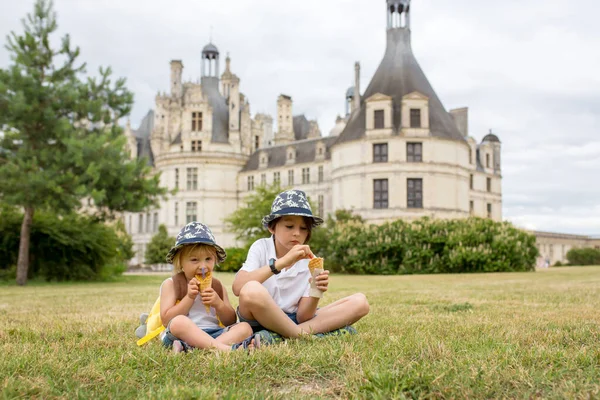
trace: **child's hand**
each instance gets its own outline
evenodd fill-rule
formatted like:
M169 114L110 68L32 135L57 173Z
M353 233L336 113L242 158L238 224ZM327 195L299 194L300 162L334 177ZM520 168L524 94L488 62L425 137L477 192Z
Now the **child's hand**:
M199 293L199 283L194 276L188 283L188 285L187 296L193 300L195 300L197 296Z
M327 291L328 290L329 278L329 272L328 270L324 270L323 272L318 275L314 278L316 283L317 289L318 289L323 292ZM309 278L309 282L312 281L313 277Z
M284 268L290 267L300 260L305 259L311 259L315 257L308 245L296 245L291 249L290 249L286 255L281 259L281 266L278 265L279 269L280 270Z
M212 287L204 290L201 294L202 301L204 305L208 305L215 308L219 308L219 307L223 301L222 300Z

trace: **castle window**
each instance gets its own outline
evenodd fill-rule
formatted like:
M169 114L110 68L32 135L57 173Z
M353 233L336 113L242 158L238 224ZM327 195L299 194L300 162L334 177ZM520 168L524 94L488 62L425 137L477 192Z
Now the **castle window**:
M248 191L250 191L254 190L254 176L248 176L247 179L247 187Z
M273 178L273 182L276 184L279 184L280 182L280 172L274 172Z
M382 129L385 127L384 118L385 115L384 110L375 110L374 113L374 129Z
M474 201L470 201L470 205L469 209L470 215L474 215Z
M492 204L488 203L487 206L487 217L491 219L492 217Z
M264 173L262 174L261 175L261 185L266 185L266 174Z
M374 209L388 209L388 179L376 179L373 181L374 185Z
M174 205L174 222L175 226L177 226L179 225L178 216L178 202L175 202Z
M410 127L413 128L419 128L422 126L421 123L421 110L419 109L410 109Z
M422 143L407 143L407 162L422 162Z
M156 212L154 213L153 222L153 228L152 232L157 232L158 230L158 213Z
M473 149L469 148L469 163L472 164L473 162L472 154L472 150Z
M319 216L323 216L324 214L324 197L323 195L319 195L318 198L318 214Z
M140 213L138 216L138 233L143 233L143 214Z
M147 213L146 216L146 233L150 233L151 231L151 217L150 213Z
M187 168L187 190L197 190L198 188L198 168Z
M175 188L178 189L179 189L179 170L177 167L175 170Z
M491 188L491 178L487 178L486 180L486 184L487 192L491 192L492 191Z
M260 139L258 135L256 135L255 138L255 150L257 150L260 146Z
M474 176L472 173L470 176L470 188L471 190L474 189Z
M191 147L192 152L198 152L202 151L202 141L199 141L193 140L191 143L192 146Z
M423 188L422 179L407 179L407 208L423 208Z
M376 163L383 163L388 162L388 146L387 142L382 144L374 144L373 147L373 162Z
M490 168L490 154L486 154L486 168Z
M186 224L197 220L197 202L187 202L186 205Z
M192 129L190 129L194 132L202 131L203 118L202 113L202 112L193 112L192 115Z
M318 182L321 183L323 182L324 178L324 168L323 166L319 166L318 169Z
M294 184L294 170L288 170L288 186L293 186Z
M307 184L310 183L310 168L302 168L302 182L303 184Z

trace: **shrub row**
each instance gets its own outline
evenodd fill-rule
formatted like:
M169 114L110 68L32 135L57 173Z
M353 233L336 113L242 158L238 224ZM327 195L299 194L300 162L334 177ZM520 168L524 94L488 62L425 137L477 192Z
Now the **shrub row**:
M455 220L434 220L424 218L411 223L399 220L381 225L367 225L357 222L338 224L325 235L328 239L326 244L320 243L329 270L357 274L420 274L531 271L535 269L535 262L538 252L535 243L535 236L519 229L506 222L497 222L487 219L475 218Z
M91 218L76 214L61 217L47 212L37 212L34 216L31 230L30 259L28 274L29 278L42 278L48 281L83 280L92 280L109 277L108 275L122 273L125 269L125 262L133 256L131 237L126 234L122 226L110 226ZM23 215L11 207L1 207L0 212L0 270L4 277L11 278L16 268Z
M569 265L583 266L596 265L600 265L600 249L592 248L574 248L569 250L566 255Z

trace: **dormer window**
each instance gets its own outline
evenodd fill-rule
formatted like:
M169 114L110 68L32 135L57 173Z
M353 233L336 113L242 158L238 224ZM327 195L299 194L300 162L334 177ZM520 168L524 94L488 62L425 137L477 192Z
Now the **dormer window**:
M192 126L191 131L196 132L202 131L203 117L202 112L193 112L192 115Z
M367 109L366 112L366 126L367 134L377 135L379 136L383 134L391 134L393 126L393 101L391 97L380 93L376 93L365 100Z
M286 148L286 155L287 153L286 160L286 164L293 164L295 161L296 154L296 150L291 146L290 146Z
M421 126L421 109L410 109L410 127L413 128L420 128Z
M269 161L269 157L267 153L265 151L261 151L261 152L259 155L259 168L267 168L268 166Z
M384 120L385 115L385 111L383 110L375 110L374 113L374 129L383 129L385 126L385 118Z
M402 107L401 124L403 129L409 129L409 131L404 131L405 134L412 135L416 135L420 136L426 133L418 130L423 129L429 129L429 98L417 91L405 95L402 99Z
M316 159L319 160L323 160L325 156L326 150L325 144L322 142L318 142L316 145Z

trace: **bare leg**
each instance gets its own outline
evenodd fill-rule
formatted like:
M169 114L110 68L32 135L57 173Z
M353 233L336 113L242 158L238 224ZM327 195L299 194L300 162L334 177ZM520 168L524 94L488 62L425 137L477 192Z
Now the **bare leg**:
M220 351L231 351L231 347L214 339L200 328L192 321L187 316L179 315L172 319L170 323L170 329L173 335L190 345L196 348L209 349L216 349Z
M318 310L315 317L298 325L304 331L315 333L322 333L331 331L354 323L369 313L369 304L363 293L358 293L339 300Z
M251 327L247 322L242 322L233 326L226 332L219 336L216 340L221 343L228 345L238 343L250 336L253 332Z
M310 333L302 329L291 320L277 305L263 285L255 281L250 281L244 285L240 292L239 301L239 312L244 318L258 321L261 325L270 330L276 332L285 337L294 338Z

